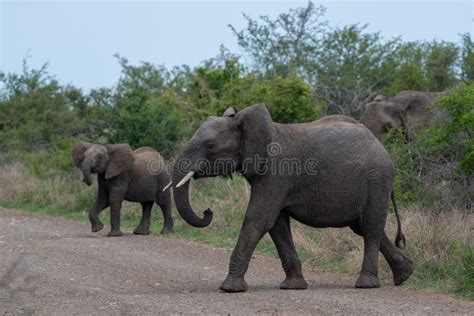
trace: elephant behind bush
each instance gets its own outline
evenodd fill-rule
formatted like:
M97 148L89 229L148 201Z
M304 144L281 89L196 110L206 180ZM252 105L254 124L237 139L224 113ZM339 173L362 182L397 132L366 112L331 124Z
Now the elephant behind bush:
M368 104L366 110L359 121L368 128L373 134L379 138L392 129L402 128L407 140L410 139L410 133L417 133L427 125L434 117L434 112L428 107L438 98L445 93L424 92L416 91L401 91L393 97L388 97L380 95L375 98L372 102Z

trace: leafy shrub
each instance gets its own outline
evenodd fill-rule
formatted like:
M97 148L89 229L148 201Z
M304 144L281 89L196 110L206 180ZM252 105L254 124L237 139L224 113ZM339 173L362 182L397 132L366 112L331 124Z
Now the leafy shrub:
M186 116L190 114L183 99L173 89L166 87L168 72L161 67L156 67L148 63L137 66L131 66L126 59L120 58L123 76L117 86L110 120L111 130L108 136L108 141L114 143L126 142L135 148L146 146L151 146L167 156L174 150L174 145L189 134L189 126Z
M126 97L118 101L116 112L112 122L113 130L108 140L113 143L129 143L132 147L136 148L144 146L150 146L156 149L166 156L173 152L175 144L189 134L189 125L186 123L185 112L182 108L183 105L173 98L173 91L166 90L160 95L149 95L144 98Z
M25 165L28 169L40 178L45 178L60 173L64 173L72 171L75 168L72 163L71 153L75 143L74 139L59 139L51 144L45 145L42 149L31 152L23 151L18 151L17 156Z
M435 121L433 125L429 128L421 135L424 147L424 153L434 158L447 160L454 159L458 162L456 171L467 176L474 174L474 84L461 84L458 88L451 90L446 96L441 98L434 106L442 111L442 115ZM447 121L444 117L448 117Z
M38 70L30 70L25 63L21 75L0 73L0 86L2 87L0 95L0 149L15 148L30 150L37 148L42 145L50 143L61 138L73 136L81 126L81 121L74 112L72 104L68 94L69 88L60 86L57 81L48 74L46 64Z
M433 206L438 210L455 207L469 211L472 209L473 193L471 188L472 178L474 174L474 141L473 137L474 127L474 84L462 84L457 88L452 90L446 95L433 104L432 109L438 115L428 128L413 137L412 143L406 144L403 137L395 131L386 137L385 144L396 164L397 168L396 187L402 198L406 202L420 202L428 206Z
M315 99L313 95L312 90L301 78L296 75L288 77L261 78L256 75L249 75L229 85L221 99L216 103L214 112L218 113L222 113L227 107L232 106L242 109L257 103L264 103L268 106L274 121L281 123L298 123L312 121L320 117L323 104Z

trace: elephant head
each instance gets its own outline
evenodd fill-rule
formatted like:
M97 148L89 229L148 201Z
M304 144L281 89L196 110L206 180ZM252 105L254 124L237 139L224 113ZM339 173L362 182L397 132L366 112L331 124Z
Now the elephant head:
M105 179L110 179L120 174L132 166L134 159L132 150L128 144L103 145L99 145L81 141L73 150L73 161L76 166L81 169L83 176L83 181L89 186L92 184L91 173L105 173Z
M365 112L359 121L373 132L377 137L381 137L385 133L392 129L402 128L407 142L410 138L410 132L416 132L423 128L431 119L433 114L429 107L438 97L443 95L443 93L435 93L415 91L401 91L391 98L383 96L377 96L372 102L368 104Z
M365 112L359 121L368 128L375 136L379 138L390 130L402 127L406 133L407 131L406 113L398 109L396 104L388 98L383 96L377 96L372 102L368 104ZM408 138L408 132L404 135Z
M188 192L189 188L189 180L193 178L223 176L229 175L237 171L242 173L245 177L250 178L258 174L261 169L267 155L266 148L271 141L273 124L270 114L265 105L255 105L238 112L233 106L227 109L222 117L210 117L200 126L184 150L179 156L173 169L171 185L175 186L174 193L175 204L182 218L191 225L197 227L204 227L209 225L212 220L212 212L208 208L204 213L204 217L200 218L195 214L190 205Z

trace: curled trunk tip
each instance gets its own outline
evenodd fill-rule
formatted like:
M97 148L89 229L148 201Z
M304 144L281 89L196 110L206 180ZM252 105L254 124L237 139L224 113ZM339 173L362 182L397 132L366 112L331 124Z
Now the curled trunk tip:
M213 217L213 212L209 209L205 209L203 218L201 218L195 214L190 204L189 199L189 182L185 182L180 188L175 187L173 191L174 198L177 210L181 217L189 224L195 227L204 227L208 226L211 222Z

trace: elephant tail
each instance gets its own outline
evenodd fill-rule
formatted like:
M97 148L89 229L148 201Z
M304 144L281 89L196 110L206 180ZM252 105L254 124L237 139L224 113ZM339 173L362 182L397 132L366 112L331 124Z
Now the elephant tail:
M394 191L392 190L391 194L391 198L393 205L397 221L397 234L395 240L395 244L398 248L403 249L406 247L406 240L404 235L402 231L400 218L397 207L396 202Z

